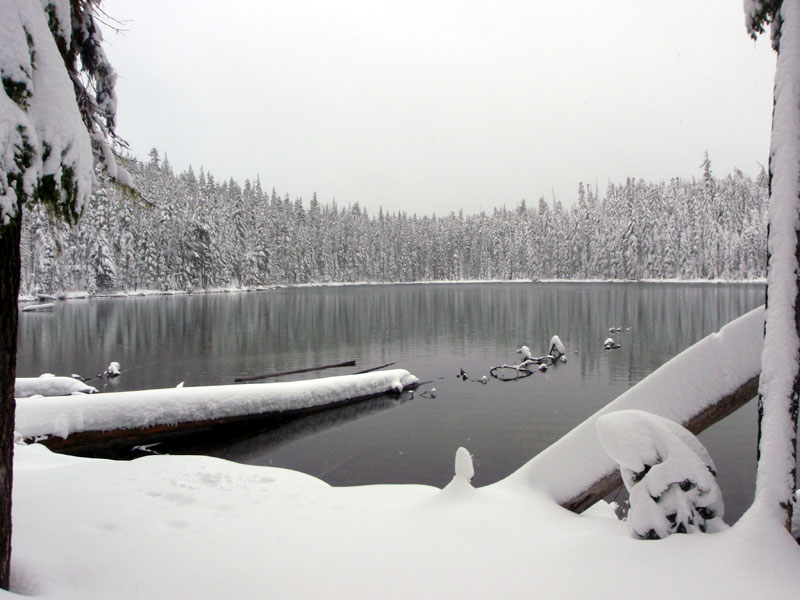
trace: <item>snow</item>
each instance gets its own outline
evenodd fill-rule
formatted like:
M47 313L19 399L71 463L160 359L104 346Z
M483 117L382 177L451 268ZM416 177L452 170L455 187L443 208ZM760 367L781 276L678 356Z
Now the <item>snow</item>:
M518 349L514 352L521 355L522 361L530 360L534 358L532 353L530 349L527 345L523 345Z
M76 103L74 89L47 23L47 17L40 2L28 0L5 0L0 6L0 37L4 42L0 51L0 73L23 85L30 94L26 107L18 105L5 93L0 94L0 146L3 150L0 161L0 223L5 223L16 214L18 199L7 178L11 174L22 176L25 182L24 191L29 195L33 191L34 181L51 174L59 187L65 166L72 169L77 193L75 207L80 212L89 194L94 177L94 162L90 140ZM33 150L33 164L22 173L14 158L21 152L23 143L27 143ZM68 0L52 0L56 15L62 17L70 12ZM60 203L68 204L67 191L60 189ZM28 48L25 32L29 33L33 48ZM68 21L59 24L62 30L70 26Z
M717 400L731 393L750 379L758 375L763 338L764 308L760 307L747 313L685 350L593 415L509 476L493 485L505 489L543 489L559 504L575 497L599 478L616 470L618 465L603 449L596 435L595 423L601 415L624 409L639 409L668 418L676 423L684 423Z
M54 309L55 303L40 303L38 304L33 304L20 308L24 312L50 311Z
M45 374L37 378L16 378L15 383L15 398L19 399L34 396L66 396L77 393L86 394L91 394L99 392L96 388L92 387L77 379L70 377L57 377L49 374Z
M700 531L718 531L724 528L724 506L720 489L715 480L716 467L705 448L694 435L684 428L668 419L638 410L621 410L604 415L596 420L597 437L605 450L619 465L623 481L630 495L630 509L626 519L633 535L642 538L664 538L675 532L692 533Z
M767 274L768 303L762 361L763 368L759 391L763 401L760 452L754 505L772 512L779 520L786 521L779 507L795 489L794 424L789 416L800 364L800 341L795 320L798 292L798 265L796 253L797 238L800 224L800 86L798 67L800 63L800 2L785 0L781 8L780 48L776 67L770 168L772 177L769 210L770 227L768 240L769 260Z
M549 349L549 354L557 358L558 358L566 353L565 347L563 343L558 335L554 335L550 340Z
M463 479L468 482L470 482L474 475L474 467L471 454L464 447L459 447L456 453L455 460L455 476Z
M438 598L649 598L764 598L794 598L800 586L800 549L785 532L753 518L717 535L679 535L655 542L630 539L626 525L612 518L608 505L601 505L589 515L579 516L558 507L543 493L518 494L495 488L472 488L461 479L443 490L420 485L377 485L338 489L310 476L288 470L242 465L208 457L150 456L124 463L55 455L39 445L16 447L13 516L12 591L48 599L207 598Z
M18 398L16 410L16 431L26 438L54 435L64 438L75 432L140 428L211 419L290 410L324 405L348 399L401 390L417 383L418 379L402 368L357 375L350 375L292 382L171 388L154 390L105 393L94 395Z
M112 361L106 369L105 374L110 377L115 377L120 375L121 371L119 362Z

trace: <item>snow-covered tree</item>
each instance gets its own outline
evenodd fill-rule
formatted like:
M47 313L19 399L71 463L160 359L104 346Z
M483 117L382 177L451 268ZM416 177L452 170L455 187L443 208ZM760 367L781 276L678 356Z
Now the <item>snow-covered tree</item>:
M117 168L109 140L114 138L116 102L114 92L116 75L107 60L101 46L102 37L95 19L97 0L3 0L0 4L0 77L2 84L0 95L0 257L0 362L0 586L7 588L9 580L11 498L17 322L17 302L20 280L20 241L23 205L32 202L42 202L56 215L72 223L78 218L90 194L95 175L94 164L97 158L112 177L127 183L126 174Z
M800 0L744 0L747 31L755 38L770 23L772 44L777 53L772 130L769 167L769 191L767 289L765 334L759 392L759 444L756 489L753 509L766 511L782 522L790 531L796 484L796 449L798 402L800 391L800 269L798 262L800 251Z

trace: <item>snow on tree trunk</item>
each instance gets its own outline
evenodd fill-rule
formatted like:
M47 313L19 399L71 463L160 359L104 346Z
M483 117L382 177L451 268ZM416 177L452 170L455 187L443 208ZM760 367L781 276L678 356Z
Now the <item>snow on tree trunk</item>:
M800 366L800 338L798 334L798 312L800 305L798 294L798 238L800 207L800 1L784 0L779 17L780 27L775 85L770 162L770 197L769 206L767 306L759 401L759 434L758 465L754 508L764 510L790 527L795 486L796 462L796 436Z

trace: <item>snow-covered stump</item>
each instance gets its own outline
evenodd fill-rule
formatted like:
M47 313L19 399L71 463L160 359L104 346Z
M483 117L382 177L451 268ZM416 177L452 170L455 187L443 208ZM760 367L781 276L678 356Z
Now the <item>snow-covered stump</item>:
M668 419L639 410L624 410L601 416L596 423L597 435L604 449L619 465L622 479L629 493L630 505L627 520L632 536L644 539L662 539L674 533L716 532L726 527L722 520L724 509L721 492L716 482L716 466L702 443L686 429Z
M590 417L495 486L517 489L536 488L545 490L562 506L579 513L597 502L622 484L617 465L604 451L596 435L595 423L601 415L625 409L639 409L668 418L696 434L738 409L757 395L763 339L764 307L759 307L727 324L718 332L707 336L672 359Z
M16 410L16 431L27 441L39 441L53 450L77 452L140 444L156 439L163 439L205 431L221 425L302 416L392 393L397 393L417 387L418 379L402 368L386 371L291 382L175 388L83 395L19 398Z

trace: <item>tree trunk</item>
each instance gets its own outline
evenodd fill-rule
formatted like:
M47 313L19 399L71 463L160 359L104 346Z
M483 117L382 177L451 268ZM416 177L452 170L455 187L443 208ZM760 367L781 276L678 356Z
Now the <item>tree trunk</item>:
M14 395L18 318L18 300L20 276L20 235L22 218L20 210L18 215L11 223L0 230L0 481L0 587L8 590L11 547L11 505L13 464L15 400Z
M796 449L798 402L800 386L800 288L798 281L800 218L800 0L784 0L780 12L781 25L775 83L770 160L770 189L768 229L767 302L758 412L759 422L758 465L754 506L780 520L790 530L796 483Z

